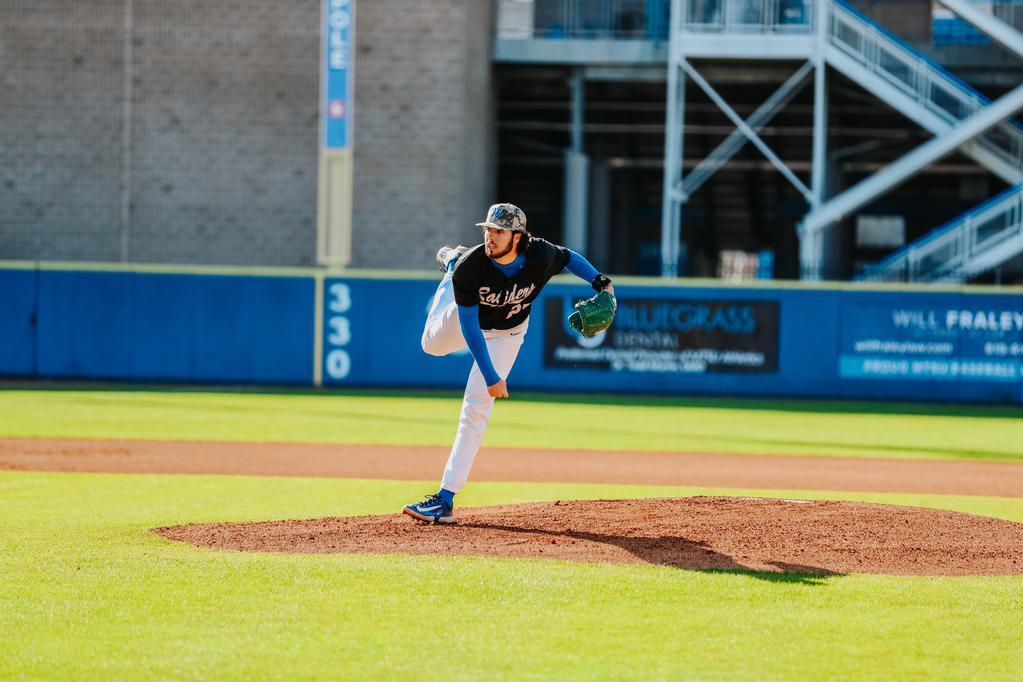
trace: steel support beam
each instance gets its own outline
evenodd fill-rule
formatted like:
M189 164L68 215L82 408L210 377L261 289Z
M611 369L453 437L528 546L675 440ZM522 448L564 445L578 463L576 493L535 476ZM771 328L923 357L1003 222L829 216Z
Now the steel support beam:
M747 137L737 128L688 174L682 189L683 195L688 199L747 143ZM757 133L801 90L814 66L812 62L806 62L746 119L747 125Z
M666 120L661 232L661 276L675 278L678 274L678 263L680 250L682 206L684 199L681 190L683 179L683 145L685 90L685 75L680 69L678 64L680 27L683 8L683 0L672 0L670 19Z
M827 162L827 136L828 106L826 72L827 63L826 56L828 35L827 29L830 0L817 0L816 50L812 62L814 69L814 98L812 164L811 186L813 191L811 203L812 209L816 209L823 203L827 188L826 166Z
M983 12L967 0L940 0L938 1L957 15L971 24L1004 48L1012 52L1019 58L1023 58L1023 35L1005 22L990 14Z
M563 217L564 245L579 252L587 252L587 217L589 161L583 149L583 134L585 101L584 92L585 84L581 67L575 67L569 82L571 95L571 128L570 147L564 151L564 194Z
M812 62L815 68L814 77L814 98L811 179L812 197L810 201L810 211L817 210L825 201L829 184L828 179L827 137L828 105L826 71L830 4L832 0L816 0L817 22L815 28L815 49ZM800 255L801 279L821 280L824 273L824 265L827 255L827 241L824 234L804 235L800 234Z
M668 79L667 121L665 143L664 185L663 190L661 243L662 277L676 277L678 273L678 263L679 245L681 238L681 216L684 199L681 188L683 181L683 136L684 118L685 76L676 64L670 64Z
M801 233L818 231L842 218L894 188L928 165L944 157L960 146L982 134L1007 118L1023 107L1023 84L989 105L966 118L943 135L936 136L878 172L831 199L806 216L800 227Z
M812 192L785 164L744 120L740 117L686 59L680 59L680 65L682 69L710 98L749 141L760 150L782 175L805 197L808 202L812 202Z

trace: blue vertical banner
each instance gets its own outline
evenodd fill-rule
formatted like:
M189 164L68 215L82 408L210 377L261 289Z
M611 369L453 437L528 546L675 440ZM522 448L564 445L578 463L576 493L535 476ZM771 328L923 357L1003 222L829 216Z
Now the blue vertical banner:
M354 26L354 0L324 0L323 30L324 34L323 94L322 113L324 135L323 146L328 149L348 149L351 145L352 88L354 80L353 60Z

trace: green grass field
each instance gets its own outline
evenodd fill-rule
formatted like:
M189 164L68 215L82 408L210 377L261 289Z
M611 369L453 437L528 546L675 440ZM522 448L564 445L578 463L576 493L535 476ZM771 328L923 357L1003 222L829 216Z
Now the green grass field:
M178 523L389 513L435 487L435 482L366 481L346 479L0 472L0 679L757 679L1017 679L1023 666L1023 577L909 578L858 575L818 576L680 570L662 566L628 566L464 557L254 554L203 550L157 538L149 528ZM559 399L511 401L500 406L487 442L492 445L609 447L665 449L713 449L689 443L716 444L720 450L807 453L836 442L828 453L868 456L1022 458L1023 440L1015 411L886 406L789 404L595 399L583 404ZM381 442L379 423L396 414L392 441L445 444L453 433L457 396L332 395L133 391L11 391L0 392L0 435ZM949 496L548 484L474 483L458 499L464 506L550 499L724 494L862 500L953 509L1023 522L1023 499ZM625 433L583 432L581 421L621 424ZM523 430L522 422L541 418L536 430Z
M720 452L914 458L1023 460L1023 408L749 401L673 400L591 396L548 397L518 393L497 405L485 442L492 446ZM450 445L460 408L460 394L333 393L329 394L127 390L0 391L0 436L115 438Z

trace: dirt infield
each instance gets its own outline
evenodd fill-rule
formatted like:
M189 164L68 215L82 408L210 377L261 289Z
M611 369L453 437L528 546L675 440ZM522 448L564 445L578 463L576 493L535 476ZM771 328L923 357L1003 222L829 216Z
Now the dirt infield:
M668 485L770 489L926 493L1023 497L1023 463L990 461L951 461L657 452L611 452L497 448L483 447L474 466L473 481L565 482ZM0 470L18 470L190 474L237 474L287 476L311 476L434 481L441 475L448 453L447 447L120 440L116 441L9 438L0 440Z
M155 530L160 536L209 548L265 552L469 555L636 564L657 564L690 569L727 569L779 573L820 574L868 573L891 575L1003 575L1023 573L1023 524L949 511L860 503L713 497L670 499L566 501L461 509L455 526L426 525L400 515L175 526Z

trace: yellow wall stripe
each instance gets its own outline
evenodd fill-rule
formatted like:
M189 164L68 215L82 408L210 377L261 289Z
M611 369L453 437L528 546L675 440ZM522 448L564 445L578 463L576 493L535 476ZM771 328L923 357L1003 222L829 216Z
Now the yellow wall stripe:
M314 340L313 363L313 386L322 387L324 318L324 278L323 274L316 274L315 279L315 303L313 336Z

